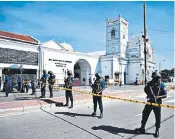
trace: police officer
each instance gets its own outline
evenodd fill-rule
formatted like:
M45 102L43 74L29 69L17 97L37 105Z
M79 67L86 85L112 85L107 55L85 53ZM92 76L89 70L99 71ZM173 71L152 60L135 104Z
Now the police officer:
M72 73L69 69L67 72L68 77L65 79L65 86L64 87L68 89L72 89L73 80L71 76L72 74ZM72 90L66 90L65 93L66 98L66 102L65 106L69 106L69 99L70 97L71 105L69 108L73 108L73 97Z
M94 84L91 85L92 89L92 93L102 95L102 92L105 88L105 84L101 79L101 78L97 72L95 75L96 76L96 80L95 80ZM97 103L98 101L100 112L100 117L98 118L103 118L103 112L102 97L100 96L94 96L93 94L93 99L94 109L94 113L93 111L92 116L95 116L96 114L97 107Z
M29 86L29 82L28 75L26 75L23 83L24 85L24 90L26 90L26 94L27 92L28 94ZM25 92L25 91L24 91L24 92Z
M161 83L160 76L161 75L156 72L153 72L152 75L152 80L149 82L148 83L144 90L147 95L148 101L149 102L161 104L162 102L162 98L166 98L167 97L167 93L165 84L163 83ZM145 133L145 126L149 116L152 110L154 111L156 120L155 126L156 126L155 134L154 135L155 137L159 137L159 131L161 120L161 107L159 106L154 106L146 104L144 109L142 113L142 117L141 126L140 128L136 128L135 131L139 133Z
M12 80L11 87L11 92L15 91L13 89L15 84L15 80L14 76L12 76Z
M45 98L46 88L46 83L48 76L46 73L46 70L43 70L43 75L41 79L41 94L40 98Z
M35 76L33 76L33 79L31 81L32 92L33 93L29 95L34 95L36 93L37 81Z
M22 76L20 75L18 75L18 80L17 78L18 86L18 92L21 92L22 84Z
M6 96L4 97L8 97L9 92L10 94L11 86L11 80L10 76L6 75L5 78L4 86L5 88L5 92Z
M2 82L1 75L0 77L0 89L1 91L1 86Z
M50 97L51 99L53 96L53 86L55 82L55 76L52 71L48 71L49 76L48 81L49 85Z

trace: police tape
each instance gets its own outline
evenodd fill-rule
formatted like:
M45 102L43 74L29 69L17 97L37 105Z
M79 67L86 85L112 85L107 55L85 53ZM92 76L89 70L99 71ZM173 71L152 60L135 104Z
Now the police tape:
M96 94L89 92L87 92L79 90L69 89L61 87L56 87L57 89L62 90L67 90L75 92L84 93L82 94L87 94L95 96L100 96L104 98L106 98L118 100L123 100L124 101L137 103L150 105L155 106L159 106L169 108L175 108L175 106L174 105L160 104L148 102L141 101L139 100L135 100L124 98L113 96L102 95Z

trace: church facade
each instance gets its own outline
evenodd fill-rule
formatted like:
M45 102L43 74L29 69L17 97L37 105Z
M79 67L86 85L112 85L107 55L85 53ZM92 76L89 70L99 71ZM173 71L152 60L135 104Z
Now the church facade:
M3 49L7 48L15 50L21 50L29 52L36 52L30 54L30 58L32 58L32 61L37 61L32 63L27 59L22 59L24 60L19 62L11 61L10 65L5 62L7 61L0 61L0 68L1 66L0 74L3 74L2 71L4 68L12 70L17 69L22 66L23 70L28 69L34 69L37 71L35 73L38 78L40 78L42 74L42 70L52 70L56 76L57 80L57 84L63 84L68 70L71 70L75 79L75 85L89 85L89 78L93 81L95 77L95 73L99 73L103 78L111 80L113 82L118 81L122 81L122 84L129 84L134 82L137 76L139 81L144 80L144 48L143 39L142 35L132 36L128 40L128 21L124 20L122 17L118 16L117 18L112 20L108 19L106 21L106 50L104 51L87 53L83 53L75 51L70 44L65 43L59 43L54 40L51 40L44 43L40 44L40 42L33 38L34 43L29 42L25 41L25 43L18 39L16 39L12 36L11 40L8 38L11 45L8 43L4 44L0 44ZM151 74L155 69L155 60L154 53L150 40L147 43L147 80L151 80ZM7 42L7 38L1 33L1 42L2 40Z
M100 71L102 75L103 76L107 76L111 79L118 80L122 81L124 84L128 84L134 82L136 78L140 81L144 80L145 76L143 75L145 74L144 67L144 40L142 36L143 35L132 35L129 40L128 37L128 21L123 19L120 15L115 19L111 20L107 19L106 22L106 53L105 55L100 57L101 66L101 70ZM150 80L152 72L155 70L155 60L153 48L151 47L151 43L149 39L146 45L147 47L147 69L146 73L147 75L147 80Z

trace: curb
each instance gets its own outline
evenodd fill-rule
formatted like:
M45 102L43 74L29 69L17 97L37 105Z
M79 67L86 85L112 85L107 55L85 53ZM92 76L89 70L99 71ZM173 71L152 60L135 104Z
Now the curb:
M12 108L0 109L0 117L4 117L12 115L16 115L23 114L31 112L43 111L40 109L47 109L56 108L56 106L57 108L56 103L45 104L41 104L37 103L39 104L34 106L29 106L25 105L20 107ZM76 100L74 101L74 105L82 104L86 104L87 103L92 102L92 99L87 98L89 99L84 99ZM56 98L55 98L52 100L60 99L62 98L58 97ZM60 102L63 103L65 102ZM59 106L57 107L59 108Z

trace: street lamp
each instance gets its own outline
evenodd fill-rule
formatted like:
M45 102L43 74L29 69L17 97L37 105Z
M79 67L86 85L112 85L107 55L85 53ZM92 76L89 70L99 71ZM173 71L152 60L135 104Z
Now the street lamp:
M159 62L159 74L161 71L161 62L165 61L166 60L162 60L160 61Z

